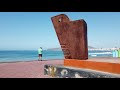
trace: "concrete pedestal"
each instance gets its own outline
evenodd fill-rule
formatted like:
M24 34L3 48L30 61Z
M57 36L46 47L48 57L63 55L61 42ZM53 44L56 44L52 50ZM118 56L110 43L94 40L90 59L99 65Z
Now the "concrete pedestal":
M64 61L64 65L45 65L44 68L44 73L45 75L49 75L53 77L65 78L69 77L67 78L120 78L120 58L90 58L87 60L81 60L69 59L65 59Z
M94 70L90 69L79 68L71 67L60 65L54 66L56 65L45 65L44 68L44 74L47 75L51 76L55 78L120 78L120 74L116 74L104 72Z

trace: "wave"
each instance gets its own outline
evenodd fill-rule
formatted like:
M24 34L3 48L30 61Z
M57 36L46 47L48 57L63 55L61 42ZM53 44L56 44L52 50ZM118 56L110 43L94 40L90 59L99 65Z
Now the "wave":
M90 55L93 56L98 56L96 55Z
M89 53L89 55L98 54L98 55L101 54L112 54L112 52L102 52L98 53Z

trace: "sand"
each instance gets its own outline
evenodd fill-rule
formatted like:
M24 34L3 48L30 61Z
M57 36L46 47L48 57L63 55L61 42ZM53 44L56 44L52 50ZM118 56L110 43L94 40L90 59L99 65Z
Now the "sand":
M49 64L57 65L59 64L63 64L64 61L62 60L47 60L45 61L31 61L27 62L29 61L25 62L19 62L5 63L0 63L0 78L52 78L52 77L44 75L44 65Z

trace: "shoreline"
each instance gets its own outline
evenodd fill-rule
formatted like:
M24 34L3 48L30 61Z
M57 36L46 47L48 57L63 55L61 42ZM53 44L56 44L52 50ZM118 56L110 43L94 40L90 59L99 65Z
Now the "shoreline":
M92 61L101 62L105 62L116 63L120 63L120 58L110 57L90 57L86 60L88 61ZM41 62L37 60L32 60L26 61L20 60L22 61L8 61L2 62L1 60L0 64L3 63L13 63L26 62L37 62L35 61ZM47 61L56 61L57 60L64 61L64 59L49 59L45 60L42 60L42 62Z
M3 63L13 63L26 62L30 62L39 61L37 60L32 60L30 61L10 61L2 62L1 60L0 64ZM41 60L44 61L48 61L61 60L65 60L63 59L49 59L47 60Z

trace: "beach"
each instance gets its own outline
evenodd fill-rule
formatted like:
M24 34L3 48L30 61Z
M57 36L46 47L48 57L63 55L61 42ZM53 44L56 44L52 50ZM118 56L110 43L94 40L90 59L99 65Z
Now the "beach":
M45 75L44 74L44 66L47 65L60 66L58 65L68 64L66 63L70 64L69 66L73 65L77 65L71 60L70 61L74 63L68 63L69 59L68 61L60 60L62 59L58 59L56 60L47 60L39 61L35 60L31 61L27 61L11 62L6 62L2 63L1 61L0 66L0 78L53 78L53 77ZM80 63L81 67L79 68L84 68L85 65L89 68L89 67L94 70L103 71L107 72L116 73L118 76L120 72L119 67L120 69L120 58L90 58L87 60L74 60L78 63ZM83 65L82 61L83 62L86 62L86 64ZM88 64L90 65L86 65Z
M63 64L64 61L62 60L46 60L42 61L28 61L14 62L0 63L0 78L53 78L49 76L45 76L44 73L44 65L49 64L57 65L59 64Z

